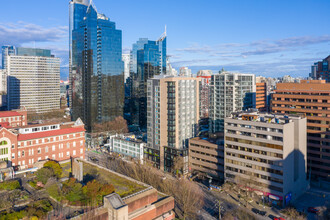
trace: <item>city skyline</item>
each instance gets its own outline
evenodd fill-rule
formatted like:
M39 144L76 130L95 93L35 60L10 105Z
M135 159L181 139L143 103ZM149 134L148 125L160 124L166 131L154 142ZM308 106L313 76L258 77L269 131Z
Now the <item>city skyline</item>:
M146 37L150 39L157 39L167 24L168 34L168 53L171 57L171 63L177 69L182 66L187 66L192 69L194 74L200 69L210 69L214 72L224 67L227 71L235 71L260 75L277 77L289 74L293 76L302 76L307 77L312 64L328 55L330 44L330 36L325 28L326 24L326 9L330 7L330 2L319 0L311 2L291 1L274 1L263 3L254 0L249 2L239 1L234 2L216 1L211 1L207 4L186 1L174 2L169 2L156 10L152 10L155 5L148 0L138 3L134 1L120 2L108 2L100 0L93 0L102 13L109 15L110 19L116 21L118 28L123 31L123 53L129 53L132 44L141 37ZM8 2L3 2L3 8L6 8L0 16L1 21L0 26L0 44L51 49L57 57L61 57L62 77L68 68L69 57L68 33L69 35L68 8L69 1L64 1L48 4L43 1L36 0L33 8L29 2L19 0L20 8L15 4ZM17 13L10 13L14 9Z

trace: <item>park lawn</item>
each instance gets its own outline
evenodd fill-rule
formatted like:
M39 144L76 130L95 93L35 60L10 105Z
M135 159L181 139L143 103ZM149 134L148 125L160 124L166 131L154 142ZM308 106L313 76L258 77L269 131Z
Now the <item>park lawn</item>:
M61 167L63 172L62 171L62 175L61 178L70 177L71 169L71 162L67 162L67 163L60 164Z
M117 194L123 198L123 197L131 195L142 190L146 188L146 187L137 183L133 182L128 179L122 177L112 173L86 163L85 162L83 166L84 172L84 176L89 175L95 177L98 181L103 182L109 183L113 185Z

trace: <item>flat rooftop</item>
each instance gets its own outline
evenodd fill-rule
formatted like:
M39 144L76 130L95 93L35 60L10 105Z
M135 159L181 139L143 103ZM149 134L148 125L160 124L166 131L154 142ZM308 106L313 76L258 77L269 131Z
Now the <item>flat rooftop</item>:
M227 118L232 119L243 120L247 121L262 122L272 124L286 124L292 122L292 120L302 119L306 117L302 114L277 114L261 113L257 111L253 110L246 110L248 111L234 112L232 113L230 117Z

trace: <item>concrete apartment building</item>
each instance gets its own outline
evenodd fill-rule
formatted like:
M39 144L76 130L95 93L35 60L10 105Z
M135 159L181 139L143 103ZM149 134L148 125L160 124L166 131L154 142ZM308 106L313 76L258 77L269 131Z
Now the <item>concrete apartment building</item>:
M208 118L209 116L209 105L210 99L209 100L210 89L210 83L212 72L211 70L201 70L197 72L197 78L201 78L200 85L200 118Z
M224 181L224 144L223 137L214 139L208 138L195 137L189 140L189 171L195 174L202 173L208 176L217 181L222 182Z
M27 124L27 112L23 107L22 109L9 111L0 111L0 128L3 127L7 128L16 127L26 126Z
M326 83L325 80L303 80L299 83L278 83L277 88L272 99L272 111L276 113L301 113L306 115L307 119L307 152L308 172L311 171L311 178L314 180L320 179L321 180L330 180L330 83Z
M249 111L243 112L234 112L232 116L225 119L225 180L231 182L235 182L245 188L253 190L259 195L266 197L266 201L283 206L289 204L290 200L298 198L307 188L308 184L307 178L306 125L307 119L302 115L287 116L280 114L265 114Z
M38 113L42 113L52 111L60 108L60 59L51 55L50 50L35 49L27 48L17 48L17 55L7 55L7 100L8 110L17 109L23 106L29 111L34 111Z
M22 170L34 167L36 162L50 159L58 161L68 160L71 157L85 158L85 132L84 125L79 118L77 121L65 123L36 124L12 128L1 127L0 132L2 136L0 139L0 160L8 161L10 166L16 167L16 169Z
M144 148L146 144L147 143L140 141L142 140L137 139L132 135L117 134L109 137L107 144L105 144L105 147L109 147L110 151L110 152L114 152L119 154L123 156L127 156L139 160L142 164L143 162Z
M215 74L211 76L210 87L210 98L209 121L209 126L210 132L214 133L219 132L223 132L224 128L224 119L230 116L232 112L244 110L250 108L255 108L256 79L254 74L246 74L236 73L222 72L219 74Z
M154 162L160 170L171 171L175 156L182 156L185 164L184 169L185 174L188 170L188 140L196 135L199 119L199 79L195 77L183 77L165 76L161 75L147 81L147 134L148 138L146 151L144 156L147 159Z

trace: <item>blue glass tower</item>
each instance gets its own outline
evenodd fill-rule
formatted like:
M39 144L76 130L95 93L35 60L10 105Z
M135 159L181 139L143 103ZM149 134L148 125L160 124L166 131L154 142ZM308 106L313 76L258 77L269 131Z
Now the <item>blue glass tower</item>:
M165 33L161 36L159 40L155 41L148 40L147 38L141 38L133 45L131 53L131 65L130 69L131 87L130 107L131 117L131 124L139 125L142 129L146 128L147 116L147 80L154 77L155 75L166 74L166 30Z
M13 46L2 46L2 69L6 69L7 63L7 56L10 55L15 55L16 53L15 47Z
M91 3L87 8L85 16L72 31L72 79L71 83L72 93L72 116L74 120L81 116L88 130L93 130L93 126L98 123L108 122L119 116L123 116L124 98L124 64L122 60L122 34L121 30L117 30L114 22L110 21L106 16L97 12L95 7ZM82 17L76 16L80 19Z

